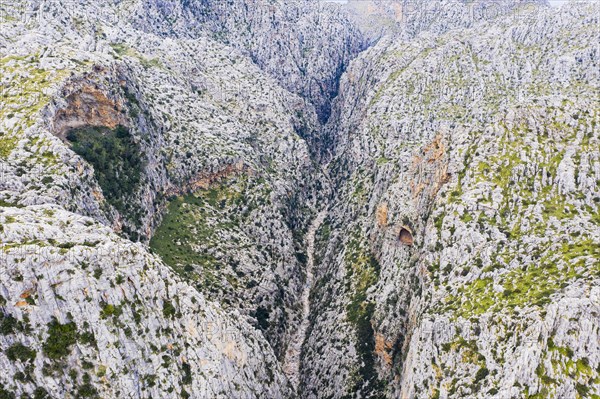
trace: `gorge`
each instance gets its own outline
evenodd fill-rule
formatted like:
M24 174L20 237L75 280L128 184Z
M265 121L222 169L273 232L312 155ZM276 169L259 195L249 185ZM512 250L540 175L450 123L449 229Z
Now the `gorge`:
M0 398L598 398L600 394L600 171L598 2L576 1L554 9L542 0L349 1L345 4L307 0L111 0L107 2L20 0L0 4Z

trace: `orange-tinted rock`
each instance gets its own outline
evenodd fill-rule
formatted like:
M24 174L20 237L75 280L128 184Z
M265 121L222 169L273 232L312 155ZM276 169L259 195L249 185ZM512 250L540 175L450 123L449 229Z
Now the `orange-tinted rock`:
M92 85L86 84L75 91L66 97L68 106L57 111L54 121L54 130L58 135L62 135L71 129L86 126L103 126L113 130L120 125L127 126L128 122L121 103L108 97L105 92Z

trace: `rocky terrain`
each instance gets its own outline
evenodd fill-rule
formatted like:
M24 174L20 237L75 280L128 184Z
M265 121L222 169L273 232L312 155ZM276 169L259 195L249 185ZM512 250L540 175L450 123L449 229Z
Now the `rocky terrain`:
M600 398L600 166L598 17L600 8L595 2L575 2L556 10L539 1L351 1L345 5L311 1L113 0L108 2L35 0L0 3L0 386L0 397L13 398L168 398Z
M409 42L383 40L360 56L343 77L340 90L328 136L334 143L329 170L336 180L335 197L321 233L314 298L313 327L306 345L304 385L311 388L306 397L318 397L359 391L361 397L590 397L598 394L598 280L600 268L598 247L599 153L598 110L597 5L575 4L558 12L549 8L524 11L513 19L494 20L471 30L455 30L442 35L424 34Z

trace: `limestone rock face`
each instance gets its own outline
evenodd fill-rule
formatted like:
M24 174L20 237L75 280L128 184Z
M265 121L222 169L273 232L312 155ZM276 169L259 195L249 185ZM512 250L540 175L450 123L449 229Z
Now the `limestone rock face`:
M246 54L265 72L276 79L287 89L300 95L312 103L323 121L329 117L331 98L337 94L338 80L350 61L363 47L362 33L349 21L346 13L341 12L334 4L312 0L285 1L281 0L241 0L229 1L209 0L184 2L151 0L138 2L131 11L137 17L134 25L163 36L194 37L208 33L217 40L230 45Z
M181 279L141 245L123 239L92 219L68 212L57 206L38 205L25 208L5 208L0 210L3 267L0 276L0 292L3 311L2 319L1 354L3 394L10 392L20 397L141 397L226 397L249 398L257 396L284 397L288 391L275 357L261 335L249 325L244 317L236 313L227 313Z
M69 361L77 379L67 383L58 373L50 396L75 395L80 386L103 397L139 396L148 397L232 397L287 397L290 392L278 362L300 315L296 306L302 282L301 231L315 201L307 198L316 187L309 148L299 133L309 134L318 126L316 113L302 99L279 86L248 59L208 37L166 39L134 29L124 20L123 4L78 3L67 9L60 3L29 2L4 8L1 34L2 68L1 205L7 214L1 228L21 227L14 211L33 212L37 207L51 207L53 216L69 237L78 237L80 231L70 227L70 217L89 217L97 237L88 239L90 244L105 238L112 243L94 258L96 273L115 273L113 267L129 268L130 258L110 258L120 245L135 246L142 257L135 261L142 270L148 262L167 284L179 280L179 289L138 305L159 316L152 334L133 329L131 318L117 322L127 311L118 307L114 333L117 337L125 327L132 342L131 356L144 361L128 367L129 351L122 352L123 339L109 341L113 353L104 366L114 366L110 375L133 382L116 384L110 379L88 380L95 372ZM18 380L8 368L3 381L6 391L28 394L50 382L34 378L51 358L39 349L53 310L25 331L36 351L35 367L20 371ZM213 322L226 329L229 324L248 335L215 336L216 346L206 346L209 359L196 354L193 367L181 366L184 346L196 349L209 332L201 330ZM81 321L102 311L104 306L118 306L129 297L110 279L108 291L115 291L119 301L56 313L60 324L74 323L80 332ZM188 311L196 321L181 320L163 315L162 296L181 301L191 290L202 302ZM190 342L177 334L168 343L179 348L172 361L152 361L152 372L143 372L153 356L167 356L155 336L199 330ZM1 240L5 252L28 244L53 247L45 238L24 234ZM22 257L3 257L2 269L11 275ZM175 232L161 221L166 213L177 225ZM203 306L220 310L209 318L199 311ZM43 267L28 253L24 257L31 268ZM80 277L80 289L95 292L86 278ZM245 380L251 376L266 383L257 388ZM13 309L14 303L4 312L22 321ZM165 263L149 254L148 242ZM256 373L248 367L251 363L266 367ZM70 257L59 261L60 267L69 267ZM107 347L97 347L99 356L103 357ZM109 228L121 236L108 238ZM10 336L3 350L15 343ZM150 343L159 349L145 352ZM45 301L38 309L47 313Z
M337 190L321 235L314 296L314 320L304 359L306 397L347 395L359 397L585 397L599 392L598 358L599 212L599 160L598 98L593 92L598 85L596 41L592 32L597 24L597 4L574 4L561 10L538 8L527 14L487 21L466 30L454 30L440 35L427 31L410 41L385 38L355 59L342 80L331 123L324 134L334 143L329 159L329 174L336 180Z
M405 0L348 0L341 6L348 14L350 19L356 24L367 42L375 42L384 36L394 36L408 41L423 32L431 34L442 34L452 29L461 28L470 28L484 21L497 19L501 17L514 18L520 18L538 6L546 4L546 0L525 0L521 1L503 0L481 0L465 2L454 0L440 0L432 2Z
M553 10L540 1L377 1L337 4L308 0L32 1L0 2L0 397L67 398L593 398L600 395L600 176L598 3L578 2Z

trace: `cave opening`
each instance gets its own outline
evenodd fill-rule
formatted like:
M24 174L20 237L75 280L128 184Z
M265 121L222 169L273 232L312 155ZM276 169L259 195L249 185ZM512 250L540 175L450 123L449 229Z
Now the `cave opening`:
M405 227L401 227L399 235L399 239L401 243L408 246L412 246L414 242L414 238L412 233L409 228Z

